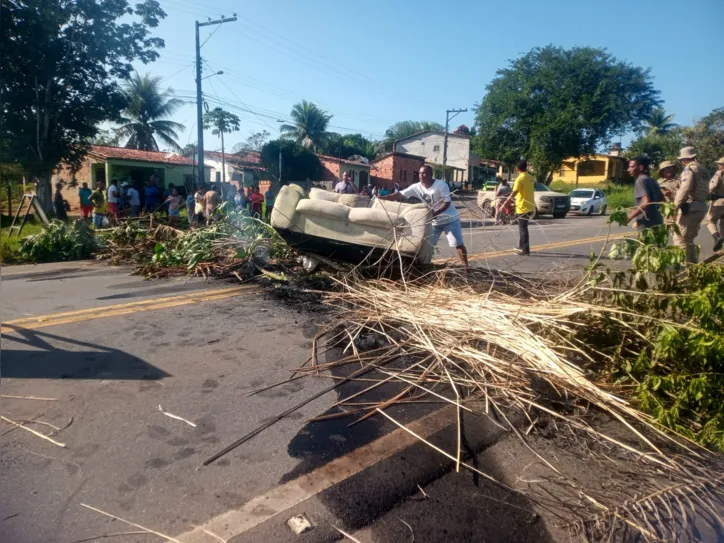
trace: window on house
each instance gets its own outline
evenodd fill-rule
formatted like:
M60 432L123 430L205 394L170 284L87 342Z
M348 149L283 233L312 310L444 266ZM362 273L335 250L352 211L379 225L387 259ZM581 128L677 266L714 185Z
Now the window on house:
M433 148L433 152L439 152L440 150L440 145L434 145Z
M215 180L217 183L221 181L221 173L220 171L216 171L215 174Z
M406 181L406 172L407 174L406 170L403 170L402 173L402 180L405 181Z

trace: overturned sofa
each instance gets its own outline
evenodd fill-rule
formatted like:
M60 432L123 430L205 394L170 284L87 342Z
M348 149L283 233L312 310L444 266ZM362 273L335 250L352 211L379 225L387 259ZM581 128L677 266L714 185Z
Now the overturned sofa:
M373 262L387 254L400 255L407 260L412 260L419 264L429 264L432 258L433 248L430 242L431 230L429 208L424 204L410 204L377 200L369 207L369 197L336 193L313 188L307 198L303 189L297 185L289 185L282 188L276 199L271 218L271 225L289 244L300 251L318 254L330 258L356 263L366 260Z

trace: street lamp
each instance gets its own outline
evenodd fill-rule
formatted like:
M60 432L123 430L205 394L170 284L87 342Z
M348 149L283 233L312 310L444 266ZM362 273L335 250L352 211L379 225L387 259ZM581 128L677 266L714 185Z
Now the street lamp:
M219 70L218 72L211 74L201 79L202 81L208 78L218 75L222 75L224 74L223 70Z

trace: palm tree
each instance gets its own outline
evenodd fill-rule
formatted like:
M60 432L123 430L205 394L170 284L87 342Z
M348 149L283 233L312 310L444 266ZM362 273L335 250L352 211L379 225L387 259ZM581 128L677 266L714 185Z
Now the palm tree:
M238 116L229 112L225 111L220 107L216 108L206 113L203 118L203 127L206 129L212 128L212 134L221 137L222 153L222 184L226 184L225 171L225 153L224 134L238 131L240 128L240 120Z
M439 123L432 121L408 121L410 120L396 123L385 132L386 141L394 141L418 133L426 131L443 131L444 127Z
M647 135L651 136L656 135L663 135L668 133L673 129L678 126L677 124L672 122L674 118L674 114L667 114L663 108L658 107L653 109L650 115L646 120L646 127Z
M294 124L283 124L280 129L283 138L293 139L306 147L316 147L322 143L326 137L328 124L332 116L328 114L313 103L302 99L302 102L294 105L290 115Z
M116 133L121 137L128 138L125 147L148 151L160 151L157 139L176 151L182 150L176 140L179 136L177 132L185 129L184 125L167 119L171 115L183 105L183 101L173 97L173 92L170 88L164 91L160 87L161 76L153 77L149 74L141 76L136 72L127 82L124 87L123 92L126 102L126 106L123 112L124 116L121 121L123 125L117 129Z

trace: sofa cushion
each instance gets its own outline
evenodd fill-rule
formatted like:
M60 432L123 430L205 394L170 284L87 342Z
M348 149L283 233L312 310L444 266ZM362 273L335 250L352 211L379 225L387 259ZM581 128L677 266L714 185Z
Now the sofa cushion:
M377 228L390 229L394 227L399 227L404 226L405 220L400 216L395 213L389 212L383 209L374 209L368 208L364 209L358 208L352 208L349 212L349 221L353 223Z
M360 207L364 208L369 207L369 197L352 194L341 194L317 188L312 188L310 192L310 199L328 201L342 204L349 207Z
M309 216L319 216L347 223L351 208L337 203L319 199L305 199L299 201L296 211Z

